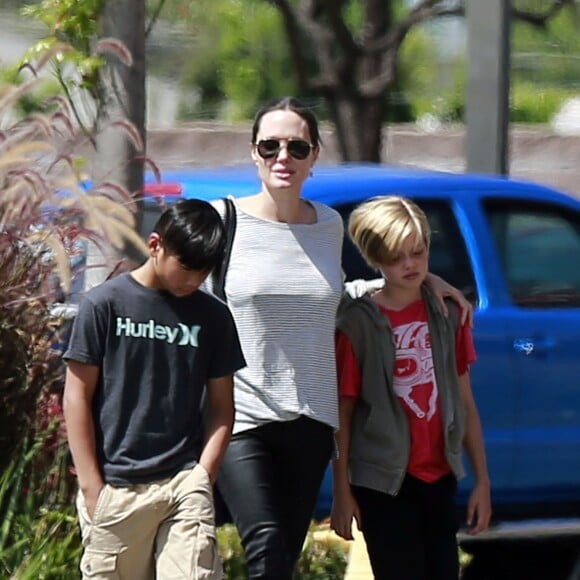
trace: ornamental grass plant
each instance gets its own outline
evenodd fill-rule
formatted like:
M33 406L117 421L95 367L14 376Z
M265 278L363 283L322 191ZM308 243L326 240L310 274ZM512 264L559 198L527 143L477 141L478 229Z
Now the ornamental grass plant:
M76 578L80 547L73 498L76 486L69 461L60 403L64 373L61 350L67 326L54 307L69 299L83 274L84 252L88 241L104 248L121 248L128 241L141 243L133 228L132 199L121 188L108 184L88 191L82 172L83 160L74 154L78 144L78 133L67 101L55 95L39 103L38 110L21 117L19 105L44 82L39 73L53 55L47 54L33 67L21 71L16 84L6 82L0 86L0 450L0 578Z

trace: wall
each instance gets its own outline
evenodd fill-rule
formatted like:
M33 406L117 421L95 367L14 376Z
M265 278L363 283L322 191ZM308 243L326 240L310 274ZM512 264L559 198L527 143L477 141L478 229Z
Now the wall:
M164 130L150 130L148 141L148 155L163 169L190 166L208 165L213 166L249 163L249 125L230 126L216 123L201 123L193 126ZM558 136L547 128L512 127L510 135L510 176L547 184L580 197L580 136ZM465 168L464 148L465 134L463 127L443 129L433 133L425 133L412 126L399 125L387 128L385 132L384 159L390 163L461 173ZM325 163L339 161L331 128L325 128L322 133L324 145L320 162Z

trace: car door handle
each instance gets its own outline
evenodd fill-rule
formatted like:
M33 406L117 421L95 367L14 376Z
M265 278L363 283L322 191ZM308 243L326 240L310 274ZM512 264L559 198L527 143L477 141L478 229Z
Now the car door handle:
M516 352L522 353L527 356L549 351L554 349L556 345L556 339L549 337L539 339L525 338L514 339L513 343L513 347Z

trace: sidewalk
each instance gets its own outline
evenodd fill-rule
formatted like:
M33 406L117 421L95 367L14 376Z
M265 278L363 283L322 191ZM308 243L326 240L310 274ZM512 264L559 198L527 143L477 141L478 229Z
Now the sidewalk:
M353 532L354 540L351 544L348 559L348 563L345 575L343 580L373 580L373 576L369 561L365 542L362 534L353 522Z

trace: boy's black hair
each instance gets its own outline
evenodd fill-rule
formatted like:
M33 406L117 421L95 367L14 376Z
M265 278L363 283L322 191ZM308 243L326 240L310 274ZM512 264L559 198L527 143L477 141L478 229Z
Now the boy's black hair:
M193 270L209 272L222 263L226 243L224 226L221 217L215 208L207 202L199 199L188 199L179 201L169 206L159 218L153 230L160 236L163 246L168 253L175 255L186 268Z

